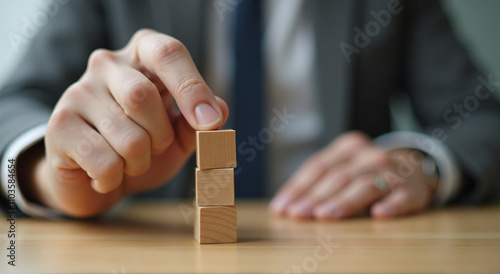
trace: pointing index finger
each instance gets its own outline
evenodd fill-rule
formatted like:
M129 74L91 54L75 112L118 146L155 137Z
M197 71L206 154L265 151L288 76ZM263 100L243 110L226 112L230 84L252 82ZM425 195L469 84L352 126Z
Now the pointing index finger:
M212 92L203 79L197 69L186 47L179 41L169 36L150 30L143 30L138 32L132 40L131 45L134 49L135 53L136 61L140 62L144 67L158 76L175 100L182 114L193 128L199 130L220 128L223 123L223 116L222 111Z

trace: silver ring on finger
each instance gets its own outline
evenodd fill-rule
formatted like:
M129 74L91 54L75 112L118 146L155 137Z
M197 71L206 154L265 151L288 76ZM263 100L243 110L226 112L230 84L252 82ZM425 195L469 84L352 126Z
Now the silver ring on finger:
M390 188L389 184L386 179L382 176L380 175L378 175L374 177L373 184L382 194L384 194L390 190Z

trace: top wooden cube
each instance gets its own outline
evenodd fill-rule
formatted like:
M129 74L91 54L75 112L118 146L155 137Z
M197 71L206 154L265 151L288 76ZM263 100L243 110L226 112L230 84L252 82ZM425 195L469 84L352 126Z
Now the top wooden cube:
M217 130L213 131L196 131L196 144L197 154L196 158L197 162L197 167L200 169L236 168L236 145L235 130Z

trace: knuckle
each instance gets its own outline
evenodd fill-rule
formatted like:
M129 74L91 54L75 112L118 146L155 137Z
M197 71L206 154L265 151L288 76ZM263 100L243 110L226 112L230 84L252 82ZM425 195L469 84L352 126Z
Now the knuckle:
M127 168L126 167L125 173L129 176L135 177L138 176L142 175L148 171L150 167L150 162L148 161L149 162L144 161L140 165L134 166L132 169L131 167Z
M335 169L335 170L330 172L329 176L331 181L334 182L338 183L341 182L347 182L352 179L350 175L346 169L338 168L340 169Z
M354 131L352 132L346 133L344 136L346 141L352 146L357 146L366 145L370 143L370 140L367 135L359 131Z
M374 179L368 176L364 176L362 177L357 179L354 183L359 190L366 191L370 193L378 193L380 192L374 184L373 180Z
M411 194L408 190L401 190L400 195L402 201L410 201L414 200L414 196L412 195Z
M163 152L173 143L175 136L173 133L167 133L166 137L164 139L160 139L160 140L156 142L152 142L152 149L158 154Z
M323 164L322 156L321 158L318 154L312 156L305 162L306 166L314 166Z
M365 146L369 144L370 143L370 139L363 133L359 131L352 131L345 133L338 138L339 139L333 142L335 144L340 144L343 146L351 148L357 148Z
M364 176L360 178L356 181L356 183L360 188L367 189L371 189L371 188L375 190L376 189L373 183L373 179L367 176Z
M121 155L125 158L128 159L134 158L138 156L147 151L150 145L150 140L149 135L144 132L136 130L132 130L123 134L122 139L119 150Z
M133 63L137 64L139 61L138 57L136 53L136 50L141 41L142 40L146 37L152 35L150 34L156 33L154 30L146 28L142 28L135 32L131 38L125 46L120 50L116 52L118 57L119 56L126 60L130 58L132 58Z
M327 161L326 161L324 156L320 154L318 154L311 156L306 162L306 166L311 168L318 167L324 167L327 165Z
M188 77L186 78L181 80L176 90L177 90L177 94L181 97L192 97L194 93L203 88L204 84L203 80L196 78L192 77Z
M88 64L88 68L92 70L92 69L96 69L101 67L108 62L112 60L114 60L114 55L112 51L104 49L95 49L91 54L89 58Z
M176 39L169 37L169 38L161 40L161 41L157 46L153 53L153 55L157 61L158 59L160 64L166 60L169 60L177 58L178 56L182 56L187 50L184 45L183 43Z
M384 151L378 149L374 152L373 153L373 160L374 164L384 167L388 167L392 165L392 160L388 154Z
M344 150L356 150L360 148L365 147L370 144L370 140L368 136L367 136L363 133L359 131L350 131L348 132L343 134L338 137L331 142L329 146L333 150L341 148Z
M90 84L85 81L78 81L67 88L62 98L63 102L67 102L66 103L79 105L80 104L84 101L88 99L88 95L92 90L92 88Z
M126 163L125 166L125 173L128 175L133 177L142 175L148 171L151 165L150 157L146 159L148 160L139 161L141 162L131 163Z
M97 169L95 172L95 179L107 181L115 179L117 174L122 172L123 168L123 162L122 158L115 154L100 154L96 162Z
M296 197L300 196L301 193L303 193L304 189L301 185L293 184L289 185L287 185L283 190L283 192L287 194L288 196L292 197Z
M410 203L414 204L419 202L415 199L414 195L411 194L410 191L402 188L400 190L399 188L397 194L398 198L397 201L402 204L406 203Z
M58 108L56 108L53 112L50 118L48 123L47 132L54 130L56 132L66 127L68 124L73 112L70 108L62 107Z
M143 37L147 36L153 33L154 33L154 31L150 29L146 28L142 28L135 32L131 40L131 41L135 41L143 39Z
M59 161L57 162L55 161L51 163L50 164L56 175L58 179L64 182L71 182L75 180L75 178L79 178L77 177L82 174L80 170L68 169Z
M147 102L151 97L154 92L155 88L154 84L148 81L131 81L125 85L124 93L125 93L124 99L124 103L126 108L133 109Z

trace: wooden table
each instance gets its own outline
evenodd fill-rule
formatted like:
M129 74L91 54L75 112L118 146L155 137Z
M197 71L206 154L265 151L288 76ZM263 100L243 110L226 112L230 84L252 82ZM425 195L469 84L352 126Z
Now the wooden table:
M117 273L150 272L329 272L351 271L360 272L414 271L463 272L500 270L500 206L477 208L453 208L432 211L420 215L393 220L379 221L364 217L335 222L296 221L270 216L264 202L239 201L238 222L239 243L235 244L199 245L194 241L192 233L192 205L189 201L136 203L123 206L102 219L95 221L18 219L16 223L17 237L17 267L11 267L6 263L7 225L5 218L2 227L2 251L0 272L94 272Z

